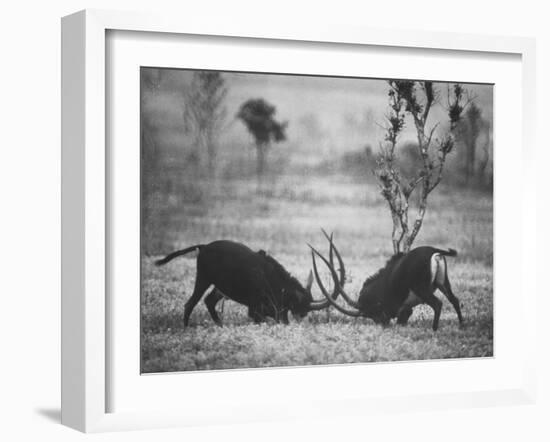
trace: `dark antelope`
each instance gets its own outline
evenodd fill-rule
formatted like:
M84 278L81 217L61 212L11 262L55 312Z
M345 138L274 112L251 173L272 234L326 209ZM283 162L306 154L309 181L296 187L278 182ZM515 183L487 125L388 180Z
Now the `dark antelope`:
M463 324L463 319L459 301L453 293L449 281L445 256L455 257L457 253L454 249L444 250L426 246L418 247L406 253L398 253L391 257L383 268L366 280L356 301L350 298L344 290L345 274L345 267L340 254L330 237L323 231L330 243L330 262L311 246L312 254L313 268L316 280L327 301L344 314L356 317L367 317L372 319L377 323L388 324L392 318L397 318L398 324L406 324L413 311L413 307L419 304L427 304L434 310L434 317L432 326L433 330L437 330L442 306L442 302L433 294L438 288L452 304L457 314L459 322ZM319 276L315 255L320 257L330 270L335 287L336 295L329 295ZM345 301L352 309L344 308L335 301L337 294L341 294ZM333 251L338 260L340 276L335 270L332 257Z
M215 307L224 296L248 307L248 315L256 322L264 321L267 316L288 325L288 311L298 320L306 316L309 311L324 309L330 305L328 300L317 301L313 300L311 289L313 278L311 271L305 288L276 260L264 251L255 252L243 244L225 240L220 240L204 245L196 245L174 252L155 262L157 266L163 265L175 258L198 250L196 277L194 291L184 307L184 326L188 325L190 314L211 284L215 288L205 297L204 301L213 320L218 325L222 324ZM333 297L338 295L334 290Z

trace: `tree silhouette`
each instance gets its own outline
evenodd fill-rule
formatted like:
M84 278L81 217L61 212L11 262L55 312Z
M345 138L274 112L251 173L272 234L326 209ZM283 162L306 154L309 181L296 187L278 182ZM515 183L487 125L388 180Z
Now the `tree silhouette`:
M456 84L447 90L447 102L446 109L450 124L449 129L439 138L434 136L439 123L427 128L427 122L431 108L439 99L439 93L430 81L416 81L388 80L390 112L387 116L385 143L381 143L381 153L375 172L383 196L388 203L393 222L392 239L394 252L408 252L421 228L426 211L429 194L437 187L441 180L446 158L453 148L455 143L454 133L464 110L472 99L460 84ZM417 147L422 163L412 178L403 176L396 163L396 148L399 136L405 126L407 114L413 120L417 136ZM417 212L413 222L409 225L409 204L411 196L418 187Z
M195 156L200 164L203 150L207 152L208 168L210 172L214 172L217 149L217 138L225 120L226 114L224 103L227 93L224 80L221 73L209 71L197 71L193 75L190 87L184 91L184 125L186 132L191 133L194 139L196 149Z
M254 138L257 154L257 175L259 180L263 175L265 170L266 154L273 141L277 143L286 140L286 136L285 132L288 122L279 122L274 119L276 108L272 105L262 99L251 99L242 104L237 114L237 116L245 125Z
M476 173L476 160L478 143L480 136L486 125L483 119L481 109L473 102L469 107L464 116L457 127L457 138L461 141L465 149L465 172L467 183L471 183L472 179ZM488 154L484 150L485 157L480 160L480 170L477 177L481 180L488 160Z

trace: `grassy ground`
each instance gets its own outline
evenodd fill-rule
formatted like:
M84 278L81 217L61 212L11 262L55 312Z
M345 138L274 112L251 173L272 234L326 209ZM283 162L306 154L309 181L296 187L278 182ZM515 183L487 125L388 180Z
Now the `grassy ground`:
M433 311L425 306L416 307L408 325L383 328L368 320L348 318L333 310L311 313L303 323L286 326L271 323L257 325L250 323L244 307L230 301L219 305L225 326L218 329L211 320L202 301L193 311L190 328L184 330L182 325L183 307L192 291L195 277L195 259L182 258L158 269L152 264L155 258L176 249L221 238L237 240L255 249L263 248L280 260L291 273L304 282L311 267L306 241L326 250L320 227L335 232L335 240L344 258L349 277L348 292L357 295L365 278L382 266L391 253L390 233L391 225L387 210L375 187L337 176L319 177L305 175L284 177L275 182L266 183L259 193L254 181L246 180L182 182L176 191L151 198L142 235L144 254L142 261L142 372L156 372L401 360L491 356L493 347L492 230L492 196L463 190L437 189L433 194L423 228L415 244L457 248L459 258L448 260L450 280L455 293L462 302L466 325L459 327L455 312L445 298L439 329L435 334L431 329Z

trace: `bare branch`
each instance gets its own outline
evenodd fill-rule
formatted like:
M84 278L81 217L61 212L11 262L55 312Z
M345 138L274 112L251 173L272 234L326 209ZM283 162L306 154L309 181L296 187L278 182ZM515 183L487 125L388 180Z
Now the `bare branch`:
M426 125L430 111L434 104L439 102L439 93L431 81L418 82L402 80L390 80L388 96L389 112L386 116L388 123L386 127L385 144L380 143L380 157L374 172L382 195L388 204L392 219L392 241L394 252L409 250L421 228L427 208L429 194L438 186L442 179L446 157L452 150L455 144L453 132L464 110L476 98L459 84L447 88L447 112L450 122L450 131L440 140L434 140L436 131L440 126L440 121L427 130ZM412 117L416 130L419 153L423 164L412 179L402 177L396 165L397 142L405 123L405 113ZM409 200L413 192L418 189L418 198L417 209L413 223L409 226Z
M440 124L440 122L437 122L431 129L427 139L427 145L429 146L431 143L433 135L435 132L437 128Z
M427 81L426 81L422 83L426 96L426 102L424 106L424 110L422 116L422 120L424 124L426 123L430 110L435 98L435 95L433 86L433 82Z

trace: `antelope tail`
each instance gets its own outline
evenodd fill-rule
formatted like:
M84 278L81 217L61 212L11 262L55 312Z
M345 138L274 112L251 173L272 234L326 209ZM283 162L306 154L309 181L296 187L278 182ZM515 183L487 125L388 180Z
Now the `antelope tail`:
M452 257L456 257L457 255L457 251L455 249L449 248L448 251L439 252L443 255Z
M454 249L450 248L447 250L446 250L435 248L434 247L433 252L443 256L456 257L457 255L457 251Z
M431 277L431 283L436 285L438 287L444 287L447 276L447 264L445 256L453 257L457 257L457 251L454 249L449 249L446 251L439 249L435 249L435 254L433 254L430 261Z
M192 252L203 247L203 245L196 245L192 246L182 250L176 251L168 255L161 259L155 261L155 266L160 266L165 264L178 257Z

